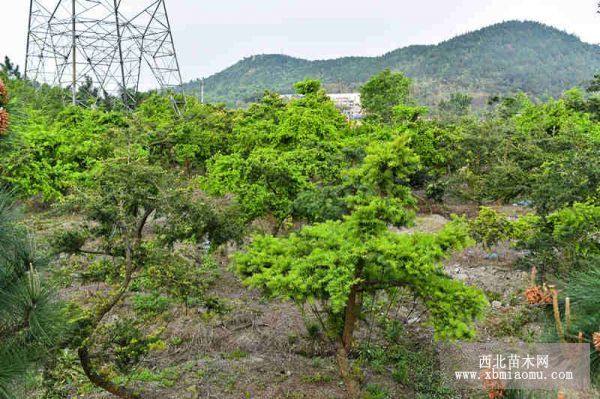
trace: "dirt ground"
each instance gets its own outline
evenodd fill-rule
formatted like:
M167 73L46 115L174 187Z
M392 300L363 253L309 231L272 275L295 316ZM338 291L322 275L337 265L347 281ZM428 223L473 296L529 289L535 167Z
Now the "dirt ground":
M308 334L303 311L288 301L266 300L257 292L244 287L229 267L226 252L220 258L220 274L208 293L220 299L228 311L213 315L201 307L186 310L181 306L172 306L167 317L152 321L152 329L161 331L161 338L169 344L160 351L153 351L138 365L150 373L151 377L133 384L141 386L151 399L198 399L203 398L226 399L250 398L259 399L325 399L344 398L344 389L337 372L330 345ZM519 331L504 326L514 313L524 311L522 292L527 283L528 274L514 267L515 261L523 255L505 243L488 253L480 247L473 247L455 255L444 264L445 271L452 277L481 288L488 296L492 305L486 319L478 323L478 340L498 339L498 329L506 329L507 333L535 337L541 327L534 325L517 326ZM61 297L73 299L85 304L98 295L102 296L109 287L98 283L82 285L75 276L70 284L61 290ZM375 383L386 388L391 398L413 398L415 393L396 383L390 376L364 366L364 383ZM37 215L30 219L31 227L45 235L76 222L76 220ZM422 214L417 217L416 226L404 231L437 231L449 220L440 214ZM123 317L132 312L129 300L114 311L109 321ZM79 397L73 389L73 397L106 398L110 396L94 389ZM54 264L57 269L74 260L62 257ZM518 214L523 210L510 208L503 211ZM423 335L429 337L430 333L424 328Z

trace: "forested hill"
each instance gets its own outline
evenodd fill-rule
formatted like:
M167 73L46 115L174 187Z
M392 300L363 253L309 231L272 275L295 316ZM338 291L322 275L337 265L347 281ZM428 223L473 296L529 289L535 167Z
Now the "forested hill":
M243 59L234 65L206 79L205 84L205 94L207 101L226 102L230 105L239 105L257 98L266 89L287 93L292 92L292 83L309 77L321 79L328 92L353 91L375 73L386 68L402 71L415 80L415 93L424 103L433 104L449 93L461 91L470 93L477 100L483 100L492 95L499 95L522 91L537 97L556 96L566 89L583 84L600 70L600 46L582 42L578 37L537 22L510 21L497 24L456 37L436 45L415 45L395 50L379 57L348 57L336 59L312 61L281 55L258 55ZM185 84L186 91L199 94L201 84L196 80Z

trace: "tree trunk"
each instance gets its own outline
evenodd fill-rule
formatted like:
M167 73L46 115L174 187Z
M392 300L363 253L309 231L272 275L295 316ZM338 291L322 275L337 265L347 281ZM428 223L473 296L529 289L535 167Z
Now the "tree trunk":
M353 334L358 317L359 309L358 288L356 285L351 288L351 290L349 294L348 301L345 312L344 320L344 324L342 336L342 343L347 354L351 350L351 346L353 342Z
M359 307L358 288L356 285L351 288L349 295L344 318L344 325L341 340L338 344L336 355L339 371L346 388L348 399L360 399L360 389L358 381L354 377L348 357L353 341L353 334L358 317Z
M348 354L345 349L343 343L339 342L336 354L336 358L340 374L344 382L346 388L347 394L348 399L360 399L360 388L358 383L354 377L352 371L348 358Z
M91 362L89 355L89 348L84 344L78 349L78 353L82 368L85 374L94 385L122 399L142 399L142 396L138 393L134 392L123 386L114 383L104 376L95 371Z
M92 330L89 336L78 349L78 353L81 365L85 374L94 385L122 399L142 399L141 394L135 392L123 386L113 383L108 377L97 372L94 368L91 361L89 353L89 345L91 338L104 317L108 314L123 297L127 291L130 285L137 268L132 259L132 248L129 244L129 240L126 240L125 257L125 278L117 291L105 304L100 306L96 311L91 323ZM141 230L144 224L139 224L142 226L138 228L139 236L141 236ZM147 217L148 216L144 216L144 223Z

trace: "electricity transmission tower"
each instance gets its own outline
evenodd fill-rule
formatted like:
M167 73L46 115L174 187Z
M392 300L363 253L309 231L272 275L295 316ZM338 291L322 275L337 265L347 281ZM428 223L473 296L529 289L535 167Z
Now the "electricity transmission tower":
M73 104L81 103L81 97L91 94L82 92L95 90L104 97L121 97L126 105L131 104L134 96L140 89L140 82L146 84L153 80L161 90L175 89L181 86L182 80L167 11L165 0L30 0L30 7L25 69L25 77L33 81L69 88Z

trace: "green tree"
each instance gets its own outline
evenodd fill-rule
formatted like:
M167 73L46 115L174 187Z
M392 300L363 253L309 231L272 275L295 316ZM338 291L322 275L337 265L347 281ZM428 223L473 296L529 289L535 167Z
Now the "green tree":
M14 78L19 79L21 78L21 74L19 70L19 66L14 64L13 63L8 56L5 56L4 61L4 63L0 63L0 72L6 76L10 78Z
M465 93L452 93L449 98L449 99L441 101L438 106L439 110L444 114L451 116L457 116L461 117L466 115L470 112L473 99L471 96Z
M27 374L34 370L35 364L43 360L57 343L60 335L64 330L65 321L62 316L61 307L52 290L40 275L40 269L46 265L45 258L36 252L31 238L21 224L21 215L10 195L5 192L0 192L0 399L15 398L17 388Z
M561 99L535 104L520 95L507 101L505 105L498 108L492 116L481 121L473 120L461 121L460 128L463 135L454 158L460 161L450 179L450 192L481 203L498 200L505 202L520 198L530 200L540 213L546 214L578 201L583 202L597 195L595 188L598 184L598 154L600 150L599 132L600 126L589 114L573 108L582 99L577 92L570 91ZM573 185L565 185L564 181L572 181Z
M84 82L80 85L78 87L76 95L77 101L87 106L90 106L94 104L97 104L100 98L100 94L99 89L93 86L93 81L91 77L85 76Z
M462 147L465 129L468 122L465 118L458 123L449 122L445 119L441 121L436 119L422 117L428 113L428 108L417 106L396 106L393 110L393 122L390 128L394 131L406 133L411 139L408 145L419 156L420 166L410 177L410 186L416 189L424 189L427 197L436 201L442 201L447 185L446 178L460 167L464 161L459 155L459 151Z
M317 80L308 80L298 82L293 85L297 93L302 95L313 94L318 93L321 89L321 83Z
M302 98L294 99L285 105L277 96L267 93L261 102L252 106L237 118L228 151L216 154L207 163L207 174L200 179L202 188L214 195L234 194L249 220L265 216L273 216L280 227L285 219L295 216L295 211L299 209L307 210L315 208L297 205L298 198L338 179L340 170L344 167L346 159L343 152L343 139L350 135L345 119L320 88L317 81L305 81L297 85L299 91L306 93ZM312 214L303 216L310 219L316 215Z
M557 275L565 278L570 275L587 269L597 261L600 254L600 246L595 236L600 229L600 206L593 202L581 203L577 202L549 214L543 214L531 224L536 234L528 234L518 240L518 246L528 250L529 254L523 261L528 265L536 265L540 271L541 277L546 278L552 275Z
M21 125L11 140L11 150L0 161L0 179L12 186L20 195L39 198L44 202L50 202L60 198L76 187L86 185L93 170L99 166L101 161L111 156L120 137L114 133L116 129L126 126L128 120L122 113L68 106L54 118L49 118L36 112Z
M201 104L196 98L188 98L180 116L174 109L169 96L158 94L152 94L137 107L134 113L133 123L147 136L147 144L150 155L152 161L161 163L167 166L179 166L184 168L189 175L204 172L207 160L217 153L224 153L228 151L233 125L233 112L229 111L222 106L207 104Z
M409 209L414 202L407 187L402 185L417 166L418 159L407 146L408 137L400 135L387 142L377 142L370 145L363 163L349 172L349 177L354 183L356 193L347 199L353 211L341 220L325 222L305 227L287 237L256 236L246 252L236 255L235 263L246 284L263 290L270 296L288 298L302 304L317 303L320 308L316 312L320 321L322 313L326 315L323 326L337 347L336 360L350 398L360 398L360 390L347 357L354 345L354 332L362 316L369 311L362 303L366 295L401 287L414 293L429 310L430 322L439 338L467 338L473 334L471 322L481 314L486 303L482 293L448 277L439 263L449 251L462 248L470 242L465 225L458 221L451 222L438 234L399 234L389 230L388 225L402 226L411 222L413 214Z
M180 181L176 175L156 164L149 163L146 155L136 144L119 150L116 158L108 159L95 171L91 184L76 195L70 203L85 216L86 223L75 230L66 231L55 239L55 247L60 252L88 255L112 259L119 278L109 296L99 299L98 303L89 313L80 337L72 343L77 349L82 367L86 375L93 384L121 398L137 398L141 395L125 386L115 382L95 365L92 351L98 340L99 328L109 313L127 296L134 281L145 271L152 275L151 269L169 263L164 269L190 267L181 256L173 253L174 242L186 240L197 244L208 241L211 245L216 246L229 239L235 225L234 213L223 214L218 209ZM184 280L165 289L188 296L192 290ZM155 222L164 219L164 224Z
M410 92L411 80L403 74L399 72L393 72L387 69L371 77L360 89L362 107L368 115L385 123L391 122L393 115L393 109L397 106L410 104Z

